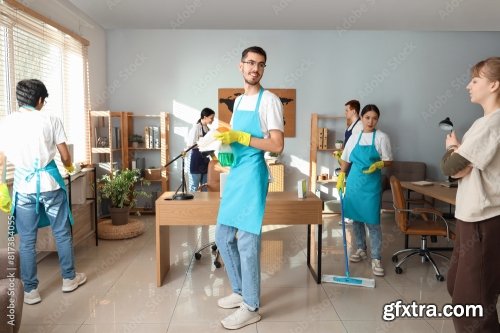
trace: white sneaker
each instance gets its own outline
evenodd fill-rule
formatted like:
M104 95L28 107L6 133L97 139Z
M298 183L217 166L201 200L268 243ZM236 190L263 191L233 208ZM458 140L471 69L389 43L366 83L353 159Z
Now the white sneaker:
M71 292L75 290L81 285L85 283L87 279L86 275L83 273L76 273L74 278L72 279L63 279L62 291L65 292Z
M36 304L41 302L41 298L37 288L35 289L34 289L29 292L24 292L24 303L31 305Z
M352 225L353 221L353 220L348 218L344 218L345 224L348 225ZM340 225L342 225L342 220L341 220L337 223Z
M356 252L350 255L349 260L352 262L359 262L366 259L367 258L367 254L365 250L361 249L357 249Z
M257 322L261 320L261 317L258 311L250 311L246 305L242 304L238 310L221 321L222 326L227 329L231 329L233 330L238 329L243 327Z
M374 275L379 276L384 276L385 274L384 268L382 267L381 262L379 259L372 259L372 270Z
M236 293L232 293L231 295L219 299L217 303L219 307L226 309L230 309L240 307L243 301L243 297L240 295Z

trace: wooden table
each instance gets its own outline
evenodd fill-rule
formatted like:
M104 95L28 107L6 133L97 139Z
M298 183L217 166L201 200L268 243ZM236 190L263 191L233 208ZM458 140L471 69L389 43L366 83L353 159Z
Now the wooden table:
M220 201L219 192L195 192L193 200L170 200L174 192L164 192L156 201L156 260L157 286L160 287L170 267L169 234L169 226L215 225ZM307 224L307 264L318 285L321 281L322 201L311 192L308 192L305 199L299 199L296 192L269 192L267 198L267 202L264 220L264 225L300 225Z
M406 181L402 181L400 185L408 190L417 192L422 194L425 196L433 198L450 204L455 206L456 200L457 187L448 187L442 186L439 182L435 182L431 185L426 185L424 186L420 185L416 185L411 182Z

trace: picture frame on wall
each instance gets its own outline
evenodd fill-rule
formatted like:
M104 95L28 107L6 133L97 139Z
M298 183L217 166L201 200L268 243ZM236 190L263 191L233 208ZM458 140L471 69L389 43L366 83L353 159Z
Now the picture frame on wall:
M267 89L278 96L283 104L284 114L284 137L295 137L296 133L296 89L286 89L270 88L272 89ZM218 114L220 125L228 127L231 119L235 100L236 98L244 93L244 88L219 88L218 93Z

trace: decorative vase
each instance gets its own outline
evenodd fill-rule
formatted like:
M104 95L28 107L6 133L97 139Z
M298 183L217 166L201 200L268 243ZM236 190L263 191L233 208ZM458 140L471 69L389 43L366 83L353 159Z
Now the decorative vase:
M130 210L129 207L124 207L120 208L114 207L110 207L110 213L113 226L114 225L124 225L128 223L129 213Z

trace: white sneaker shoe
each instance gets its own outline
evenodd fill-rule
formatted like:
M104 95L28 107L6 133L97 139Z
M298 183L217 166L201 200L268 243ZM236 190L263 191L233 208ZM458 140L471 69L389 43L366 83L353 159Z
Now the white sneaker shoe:
M345 224L348 225L352 225L353 221L353 220L348 218L344 218ZM337 223L340 225L342 225L342 220L341 220Z
M366 259L367 258L367 254L365 250L361 249L357 249L356 252L350 255L349 260L352 262L359 262Z
M240 307L243 301L243 297L240 295L236 293L232 293L231 295L219 299L217 303L219 307L226 309L230 309Z
M63 279L62 291L65 292L71 292L75 290L81 285L85 283L87 279L86 275L83 273L76 273L74 278L72 279Z
M243 327L257 322L261 320L261 315L256 311L250 311L246 305L242 304L239 309L221 321L222 326L227 329L231 329L233 330L238 329Z
M379 276L384 276L385 274L384 268L382 267L381 262L379 259L372 259L372 270L374 275Z
M35 289L34 289L29 292L24 292L24 303L31 305L36 304L41 302L41 298L37 288Z

